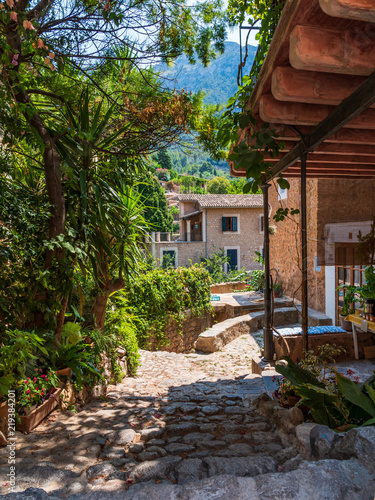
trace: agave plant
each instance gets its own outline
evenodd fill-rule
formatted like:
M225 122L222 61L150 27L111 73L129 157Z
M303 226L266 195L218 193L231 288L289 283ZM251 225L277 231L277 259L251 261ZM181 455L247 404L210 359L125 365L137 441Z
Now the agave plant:
M375 380L375 374L362 384L357 383L335 371L336 387L331 387L308 370L293 362L289 357L285 357L288 363L287 366L278 365L275 370L292 382L296 394L302 398L301 404L308 407L315 422L335 429L346 424L355 427L359 425L375 425L375 391L373 387Z

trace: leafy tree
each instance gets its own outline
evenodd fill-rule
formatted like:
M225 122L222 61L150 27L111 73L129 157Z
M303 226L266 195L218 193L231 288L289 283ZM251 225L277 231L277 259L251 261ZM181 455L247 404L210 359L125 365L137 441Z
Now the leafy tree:
M161 168L169 170L171 170L173 166L172 160L169 154L165 148L159 150L155 156L156 161L157 161Z
M211 174L213 170L213 169L212 165L208 162L203 162L201 166L199 168L199 172L202 174Z
M227 178L223 177L216 177L214 178L208 182L207 187L207 191L211 194L228 194L231 190L231 183Z
M147 63L159 60L169 61L183 52L194 62L194 50L206 65L215 52L209 41L216 40L216 49L221 50L225 31L219 2L206 2L197 6L196 10L183 3L153 4L141 2L70 0L64 2L41 0L37 2L7 0L0 11L0 95L3 105L0 110L0 126L3 143L27 172L31 170L38 179L43 179L42 192L47 196L50 210L48 233L49 244L39 256L50 281L58 284L69 280L76 260L77 248L71 245L72 234L67 236L67 230L73 223L69 194L77 183L85 184L81 177L87 170L86 160L88 156L97 176L119 175L129 180L141 166L137 158L171 144L186 130L188 119L193 109L193 99L184 93L165 92ZM59 289L54 292L61 305L57 318L56 334L61 333L69 291ZM89 131L83 121L77 130L77 117L82 112L82 91L93 97L87 100L84 115L90 124ZM98 128L100 138L90 135L95 123L105 118L106 138ZM121 182L101 189L114 189L121 200ZM80 171L76 172L72 163L74 154L80 158ZM86 200L83 195L80 216L85 221ZM95 220L97 229L103 221L103 212ZM110 196L99 210L109 209ZM98 185L91 193L95 198L100 190ZM45 297L53 291L49 289L44 292Z
M145 206L144 217L150 226L150 230L160 232L171 232L173 229L173 215L168 209L168 205L164 190L156 179L149 173L140 177L140 183L138 187L140 194L140 199Z
M228 158L231 162L235 162L237 168L244 168L246 172L246 178L251 180L243 186L244 193L257 193L260 186L264 181L264 174L268 175L273 165L268 162L264 161L264 153L277 158L281 146L276 141L277 134L265 123L260 130L256 130L256 121L250 109L246 106L265 58L282 10L285 4L285 0L255 0L251 2L240 3L235 0L230 0L228 4L228 11L230 23L234 25L246 23L250 26L258 28L257 38L259 42L259 47L251 73L243 77L241 82L241 67L239 67L238 80L239 89L235 95L228 100L227 108L221 116L218 125L219 130L216 135L217 143L224 148L232 148ZM238 130L251 127L252 146L248 145L245 138L239 143ZM289 182L280 175L277 181L281 188L289 188ZM245 62L248 55L246 49Z

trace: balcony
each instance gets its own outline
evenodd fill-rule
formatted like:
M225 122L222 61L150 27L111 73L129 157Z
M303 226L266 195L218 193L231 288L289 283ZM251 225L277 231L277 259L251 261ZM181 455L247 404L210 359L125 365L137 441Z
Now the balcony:
M203 242L202 231L191 231L190 233L186 232L175 233L167 232L155 232L151 233L150 238L151 242L159 243L176 242Z

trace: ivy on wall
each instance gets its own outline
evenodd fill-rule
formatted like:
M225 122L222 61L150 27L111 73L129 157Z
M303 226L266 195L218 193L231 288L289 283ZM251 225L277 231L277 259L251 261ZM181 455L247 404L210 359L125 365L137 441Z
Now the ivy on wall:
M156 339L157 348L168 344L168 340L165 334L165 330L168 320L172 319L181 324L186 315L186 310L191 310L193 315L197 316L210 311L212 307L210 303L210 278L208 272L201 266L195 265L188 268L169 269L157 268L149 270L144 269L134 280L130 282L127 290L123 292L127 300L129 310L132 312L137 332L139 347L148 348L151 339Z
M228 6L228 13L231 25L236 25L245 23L251 27L256 27L258 32L256 36L259 46L250 75L244 76L237 92L228 102L226 110L223 114L218 138L224 147L229 147L234 144L227 159L234 162L236 168L245 170L248 181L244 187L244 193L256 193L263 182L264 175L268 178L273 165L263 159L268 154L272 157L278 157L282 145L276 141L277 133L269 128L269 124L265 123L260 130L256 130L254 117L251 109L247 109L247 104L264 61L284 5L286 0L254 0L250 2L235 0L230 0ZM238 143L238 129L247 130L251 138L252 145L248 145L245 139ZM277 181L281 188L289 188L289 182L280 175Z

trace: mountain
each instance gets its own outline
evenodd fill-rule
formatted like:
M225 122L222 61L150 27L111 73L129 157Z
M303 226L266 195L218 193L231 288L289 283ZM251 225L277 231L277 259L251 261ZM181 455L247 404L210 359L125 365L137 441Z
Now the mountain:
M161 72L161 76L166 79L165 83L169 88L184 89L188 91L197 92L202 89L206 94L205 102L212 104L226 104L227 100L237 92L237 79L238 67L240 60L240 45L234 42L225 42L225 52L222 54L217 54L217 58L206 67L199 63L193 65L189 64L187 57L183 55L176 60L173 66L168 66L165 64L160 64L155 67L156 70ZM243 74L249 74L258 47L249 45L247 62L243 70ZM243 57L244 57L246 47L242 47Z

